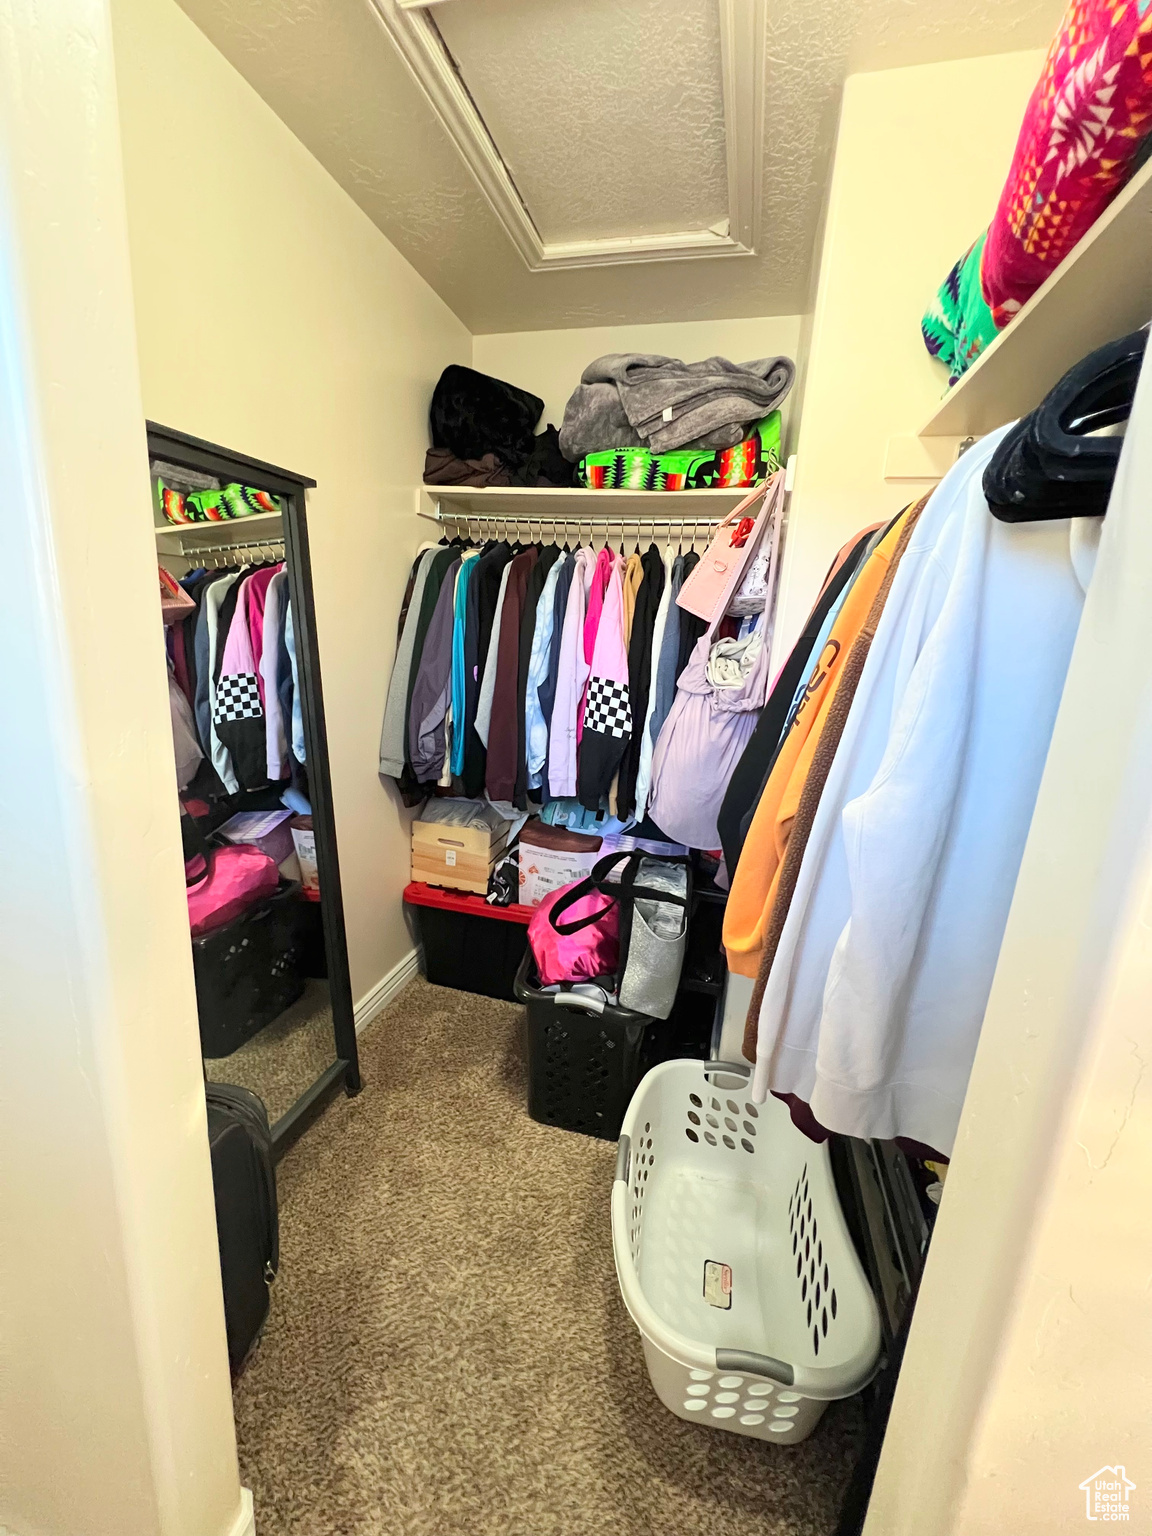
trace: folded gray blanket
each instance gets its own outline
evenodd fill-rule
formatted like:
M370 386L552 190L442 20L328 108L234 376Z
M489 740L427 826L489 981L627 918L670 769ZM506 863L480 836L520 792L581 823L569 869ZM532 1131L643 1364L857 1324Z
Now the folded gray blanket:
M781 403L794 383L795 364L784 356L737 364L718 356L689 364L661 355L609 354L590 362L566 407L559 442L565 457L574 462L587 453L629 446L644 446L658 453L682 448L723 449L741 441L749 424L762 418Z

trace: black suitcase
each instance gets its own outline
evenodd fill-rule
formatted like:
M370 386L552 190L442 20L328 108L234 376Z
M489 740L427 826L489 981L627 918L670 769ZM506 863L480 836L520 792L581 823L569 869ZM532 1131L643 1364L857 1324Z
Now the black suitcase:
M277 1272L279 1260L278 1209L271 1134L266 1109L260 1097L241 1087L207 1082L206 1087L207 1112L229 1359L233 1373L239 1370L261 1334L270 1306L269 1290Z

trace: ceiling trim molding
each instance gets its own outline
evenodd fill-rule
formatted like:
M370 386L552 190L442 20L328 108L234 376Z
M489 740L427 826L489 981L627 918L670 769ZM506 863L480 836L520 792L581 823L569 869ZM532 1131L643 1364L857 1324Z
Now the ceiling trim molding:
M729 206L728 218L705 230L563 242L544 242L495 142L428 11L442 0L372 0L373 7L392 41L530 271L755 254L760 231L763 148L766 0L719 0L721 52Z

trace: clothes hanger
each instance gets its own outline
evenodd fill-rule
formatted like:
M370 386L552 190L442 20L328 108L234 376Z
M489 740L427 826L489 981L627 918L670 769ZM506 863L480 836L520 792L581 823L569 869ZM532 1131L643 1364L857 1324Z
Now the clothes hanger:
M1039 405L1004 436L983 472L983 489L993 515L1006 522L1038 521L1105 513L1123 443L1123 435L1094 435L1128 420L1147 342L1147 326L1093 351L1067 372Z

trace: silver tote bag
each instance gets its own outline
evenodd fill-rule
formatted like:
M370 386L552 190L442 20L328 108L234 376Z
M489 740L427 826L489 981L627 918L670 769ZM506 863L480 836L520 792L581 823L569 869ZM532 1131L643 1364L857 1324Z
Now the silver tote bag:
M677 992L686 948L690 898L689 868L686 860L645 857L629 865L621 882L622 910L627 915L628 935L618 993L621 1006L663 1021L670 1016Z

